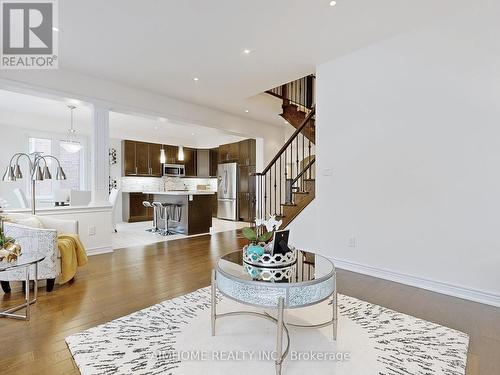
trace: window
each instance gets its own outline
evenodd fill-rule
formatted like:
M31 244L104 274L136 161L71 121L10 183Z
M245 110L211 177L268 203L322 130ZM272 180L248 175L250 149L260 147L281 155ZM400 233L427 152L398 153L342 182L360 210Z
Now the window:
M62 141L61 140L59 147L59 159L62 167L65 172L67 179L59 181L60 188L65 189L70 189L81 190L81 157L82 151L71 153L67 152L61 145Z
M52 155L52 140L44 138L37 138L29 137L29 144L28 153L41 153L47 155ZM43 181L37 181L36 190L36 197L47 197L52 195L53 189L53 180L45 180ZM52 159L47 159L46 161L49 168L52 170ZM28 191L32 191L31 190L28 185ZM43 168L44 164L42 162L41 167ZM30 180L27 184L31 184Z
M36 197L44 199L53 197L54 190L61 189L71 189L80 190L84 189L84 158L85 152L83 149L75 153L68 153L61 145L64 141L54 138L28 137L28 153L40 152L43 155L52 155L59 159L61 165L66 175L66 180L55 180L57 162L51 158L46 159L47 164L51 171L53 179L51 180L37 181L36 190ZM30 186L31 181L28 180L28 184L27 191L31 191ZM45 164L42 161L40 165L43 168Z

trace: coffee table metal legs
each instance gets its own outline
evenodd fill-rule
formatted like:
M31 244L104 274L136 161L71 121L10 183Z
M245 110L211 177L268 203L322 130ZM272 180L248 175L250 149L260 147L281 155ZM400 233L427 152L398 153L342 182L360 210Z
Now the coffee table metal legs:
M212 336L215 336L216 313L216 274L215 270L213 270L211 276L211 332Z
M275 365L276 371L276 375L281 375L281 370L282 364L284 357L282 349L283 336L284 318L284 300L282 296L278 300L278 306L277 329L277 334L276 357Z
M38 264L34 262L34 296L33 300L30 300L30 265L26 265L25 297L25 302L21 305L15 306L5 310L0 311L0 317L4 317L24 320L29 321L31 315L30 306L36 302L37 298L38 280L37 281L38 273ZM12 313L24 308L26 309L25 315L17 314Z

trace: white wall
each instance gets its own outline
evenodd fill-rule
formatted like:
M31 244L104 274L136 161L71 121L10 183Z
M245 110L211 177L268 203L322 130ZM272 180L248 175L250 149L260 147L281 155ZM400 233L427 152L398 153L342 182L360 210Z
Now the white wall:
M491 1L472 2L470 11L449 19L442 19L439 24L385 41L337 60L320 65L317 70L317 146L318 168L316 205L306 212L295 226L317 224L317 237L303 234L295 241L311 244L325 254L336 259L339 266L483 302L500 305L500 104L500 49L498 45L500 6Z

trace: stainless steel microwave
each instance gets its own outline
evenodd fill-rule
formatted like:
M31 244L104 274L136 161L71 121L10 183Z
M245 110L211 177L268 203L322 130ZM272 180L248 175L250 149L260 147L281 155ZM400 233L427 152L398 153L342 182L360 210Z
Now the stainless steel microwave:
M184 177L185 175L185 167L184 165L176 164L164 164L163 175L165 176L180 177Z

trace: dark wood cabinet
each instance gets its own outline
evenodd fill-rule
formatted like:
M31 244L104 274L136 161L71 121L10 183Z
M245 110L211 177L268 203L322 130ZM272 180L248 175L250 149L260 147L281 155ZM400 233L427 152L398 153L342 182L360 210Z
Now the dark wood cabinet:
M162 175L162 165L160 162L160 156L162 145L158 144L149 144L149 157L150 171L150 175L156 177L161 177Z
M249 166L256 164L256 143L255 139L247 139L239 142L239 164Z
M166 163L169 164L178 164L178 146L166 145L164 145L164 147L166 155Z
M255 207L256 209L256 197L254 193L243 193L239 192L239 212L240 220L248 222L252 222L255 220L256 212Z
M198 149L196 150L197 158L197 177L201 177L206 178L210 176L210 150L206 149Z
M136 165L137 175L142 176L148 176L150 171L149 158L149 144L142 142L136 142Z
M136 165L136 142L134 141L125 140L122 144L123 174L126 176L135 175L137 174Z
M129 193L129 207L128 211L129 213L128 222L148 221L153 219L153 212L152 208L147 208L143 206L143 201L153 201L153 196L149 194L137 193Z
M218 172L219 156L219 148L213 148L209 150L210 156L210 171L209 173L210 177L217 177Z
M228 162L235 162L239 161L239 144L240 143L237 142L228 144L220 145L219 148L219 162L223 163Z
M143 142L124 140L122 144L123 172L124 176L133 176L156 177L162 176L162 169L160 161L160 151L162 146L158 144L154 144Z
M197 150L193 148L184 147L184 161L179 162L180 164L184 164L185 166L185 173L186 177L196 177L197 175L197 156L196 152Z

